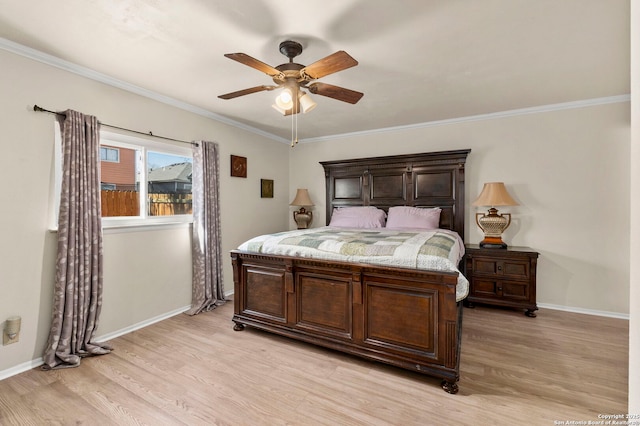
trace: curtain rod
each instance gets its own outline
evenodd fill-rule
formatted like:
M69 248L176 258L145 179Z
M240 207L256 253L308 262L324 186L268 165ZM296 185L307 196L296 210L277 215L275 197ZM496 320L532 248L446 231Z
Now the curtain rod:
M194 142L185 141L163 136L155 135L150 131L146 133L109 124L103 123L99 121L99 124L102 126L134 133L147 136L151 136L157 138L168 140L181 143L194 145L198 146L198 144ZM33 105L33 110L37 112L44 112L61 116L66 117L65 113L48 110L37 105Z

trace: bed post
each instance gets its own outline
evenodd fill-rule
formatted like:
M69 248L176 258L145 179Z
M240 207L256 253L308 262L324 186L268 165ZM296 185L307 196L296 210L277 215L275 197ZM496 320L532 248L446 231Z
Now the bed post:
M241 260L237 253L232 251L231 254L233 274L234 290L234 312L240 312L242 308L241 307L241 298L239 294L241 289L240 282L240 266ZM245 326L237 321L234 321L234 331L240 331L244 330Z

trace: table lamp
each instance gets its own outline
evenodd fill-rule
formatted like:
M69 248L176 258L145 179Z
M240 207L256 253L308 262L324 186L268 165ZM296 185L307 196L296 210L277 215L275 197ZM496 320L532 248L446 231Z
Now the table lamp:
M479 243L480 247L491 248L507 248L507 244L502 241L502 234L509 226L511 222L511 214L507 213L498 214L497 206L516 206L518 204L508 193L503 182L485 183L479 196L473 203L474 206L485 206L490 207L487 214L481 213L476 213L476 224L483 230L485 238Z
M290 204L292 206L298 206L301 208L298 210L293 212L293 217L297 225L298 229L307 229L312 219L312 212L305 209L305 207L309 207L314 205L310 198L309 194L307 189L297 189L296 195L294 199Z

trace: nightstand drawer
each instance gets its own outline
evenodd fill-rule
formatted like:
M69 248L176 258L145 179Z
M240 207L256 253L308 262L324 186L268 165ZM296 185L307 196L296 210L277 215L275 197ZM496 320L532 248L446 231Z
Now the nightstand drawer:
M525 282L497 280L493 280L480 278L475 278L471 295L472 297L493 298L497 298L506 300L521 301L526 301L530 298L529 291L529 282Z
M502 276L517 279L529 279L530 275L530 263L528 258L522 261L513 259L509 260L498 259L494 259L486 257L473 257L473 269L474 273L498 276Z

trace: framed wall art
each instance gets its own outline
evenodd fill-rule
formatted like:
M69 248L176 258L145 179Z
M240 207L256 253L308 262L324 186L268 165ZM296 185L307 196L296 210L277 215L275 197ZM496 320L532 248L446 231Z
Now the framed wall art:
M241 156L231 155L231 176L235 177L239 177L246 178L247 176L247 158Z
M261 198L273 198L274 188L274 181L270 179L261 179Z

